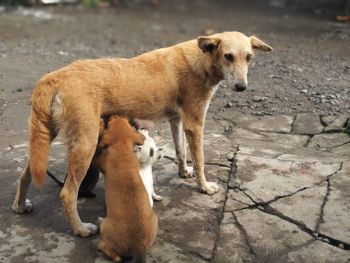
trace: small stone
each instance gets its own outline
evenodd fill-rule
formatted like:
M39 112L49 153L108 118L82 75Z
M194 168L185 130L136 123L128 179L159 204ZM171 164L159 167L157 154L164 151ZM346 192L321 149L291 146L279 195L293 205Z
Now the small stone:
M340 243L338 246L339 248L344 249L344 244Z
M330 101L330 104L334 106L336 106L340 103L335 99L334 99Z
M327 238L323 238L323 241L327 243L330 243L330 240Z
M231 102L229 102L225 104L225 108L229 108L233 107L233 103Z
M302 93L306 94L307 92L308 94L308 90L306 89L302 89L301 92Z
M266 97L254 96L252 100L255 102L261 102L266 100Z
M230 126L226 126L224 130L226 131L224 132L226 132L232 129L233 128L229 125Z
M227 156L227 160L232 161L234 159L235 153L231 152L233 153L229 153Z

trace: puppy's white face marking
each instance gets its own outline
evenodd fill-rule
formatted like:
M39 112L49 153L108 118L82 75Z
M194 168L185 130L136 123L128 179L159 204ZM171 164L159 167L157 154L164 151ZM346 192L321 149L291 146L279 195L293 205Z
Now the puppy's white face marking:
M153 138L149 136L148 130L142 129L143 130L139 130L139 133L143 134L146 138L143 145L139 146L135 146L135 153L139 161L141 166L148 164L152 165L155 161L159 159L160 156L158 152L158 149Z

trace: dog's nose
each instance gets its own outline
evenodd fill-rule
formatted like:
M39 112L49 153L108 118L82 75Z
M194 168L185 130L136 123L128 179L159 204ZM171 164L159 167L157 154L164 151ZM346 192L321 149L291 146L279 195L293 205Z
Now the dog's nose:
M235 87L236 91L241 92L245 90L246 90L247 86L246 85L241 83L237 83L236 85L235 83Z

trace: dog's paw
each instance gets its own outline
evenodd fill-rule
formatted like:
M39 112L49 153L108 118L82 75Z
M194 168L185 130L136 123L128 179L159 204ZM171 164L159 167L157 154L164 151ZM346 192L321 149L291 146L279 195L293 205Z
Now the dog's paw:
M201 187L201 192L202 192L209 195L215 194L217 191L218 193L219 187L216 183L212 182L207 182L206 184Z
M77 230L75 232L76 235L82 237L88 237L93 235L97 233L98 231L98 227L95 225L91 223L82 223L80 228Z
M26 198L25 203L26 204L20 205L16 202L12 205L12 209L15 213L22 214L31 212L33 210L33 206L30 200Z
M184 169L180 169L179 172L180 177L183 178L190 178L194 177L194 172L193 167L187 167L187 165Z
M154 193L152 195L152 199L155 201L162 201L163 199L163 197Z

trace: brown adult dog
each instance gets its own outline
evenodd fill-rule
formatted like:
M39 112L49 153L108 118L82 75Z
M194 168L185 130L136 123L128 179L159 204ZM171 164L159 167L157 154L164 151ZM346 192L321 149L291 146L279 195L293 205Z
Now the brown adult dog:
M45 177L50 143L60 130L66 135L68 147L68 175L60 196L67 216L76 234L82 236L88 236L96 232L96 226L88 223L82 223L77 211L77 194L79 186L85 175L95 151L98 139L100 117L116 114L130 118L156 120L164 117L169 118L179 166L180 177L189 177L193 174L186 164L185 133L188 140L199 188L203 193L214 194L218 189L218 185L207 181L204 174L203 133L206 111L219 81L226 79L230 87L237 91L246 90L248 67L256 49L270 52L272 48L254 36L248 37L238 32L225 32L205 37L201 37L171 47L159 49L130 59L111 59L81 60L46 75L38 82L32 96L32 112L30 120L30 134L29 161L21 175L16 197L12 209L19 214L30 211L32 207L30 201L26 199L26 194L32 175L37 185L42 185Z
M95 165L105 174L105 191L107 215L102 221L100 230L101 232L101 239L97 248L116 262L120 262L123 257L133 257L135 262L144 262L147 249L151 247L156 237L158 220L150 205L147 192L139 174L139 164L134 152L134 144L142 145L145 139L143 135L134 131L126 119L117 117L113 117L109 120L107 131L102 135L97 152L102 152L95 159Z

